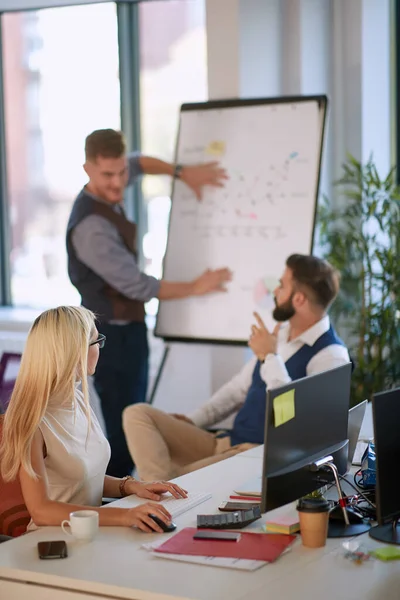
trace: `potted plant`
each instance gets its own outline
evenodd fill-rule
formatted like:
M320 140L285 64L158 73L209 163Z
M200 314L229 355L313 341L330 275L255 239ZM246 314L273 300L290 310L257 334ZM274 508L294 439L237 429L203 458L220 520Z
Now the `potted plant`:
M352 379L352 405L366 399L371 399L373 393L385 390L400 384L400 188L397 183L394 168L381 180L371 157L364 165L350 155L343 167L343 176L335 184L339 193L334 207L325 199L319 209L317 224L320 248L323 255L341 273L341 291L331 310L332 319L340 334L347 343L355 366Z

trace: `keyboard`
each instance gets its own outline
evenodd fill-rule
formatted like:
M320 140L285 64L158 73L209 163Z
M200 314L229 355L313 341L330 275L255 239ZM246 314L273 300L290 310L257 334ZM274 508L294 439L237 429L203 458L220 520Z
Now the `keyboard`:
M161 505L162 503L171 515L173 519L185 513L200 504L204 502L212 497L212 493L189 493L187 498L177 499L172 496L169 496L161 501Z
M261 512L260 507L254 507L252 509L213 515L197 515L197 528L202 529L239 529L245 527L256 520L261 518Z
M352 464L357 465L361 465L363 455L368 446L368 443L363 441L358 441L356 447L353 458L352 463Z

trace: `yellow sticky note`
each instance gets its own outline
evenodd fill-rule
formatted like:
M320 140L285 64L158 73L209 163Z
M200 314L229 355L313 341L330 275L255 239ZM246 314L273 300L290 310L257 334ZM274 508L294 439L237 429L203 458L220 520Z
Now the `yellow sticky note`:
M276 397L273 402L273 406L275 427L282 425L295 417L295 390L293 389Z
M208 145L206 149L206 153L215 156L222 156L225 152L225 142L221 141L213 141Z

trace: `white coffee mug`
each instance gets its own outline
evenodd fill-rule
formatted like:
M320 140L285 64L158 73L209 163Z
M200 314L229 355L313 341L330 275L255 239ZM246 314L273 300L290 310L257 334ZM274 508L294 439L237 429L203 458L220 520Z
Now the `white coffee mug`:
M97 533L99 525L99 516L98 512L91 510L81 510L70 513L69 520L64 520L61 525L63 532L74 537L79 540L91 541ZM70 527L71 531L66 528L66 525Z

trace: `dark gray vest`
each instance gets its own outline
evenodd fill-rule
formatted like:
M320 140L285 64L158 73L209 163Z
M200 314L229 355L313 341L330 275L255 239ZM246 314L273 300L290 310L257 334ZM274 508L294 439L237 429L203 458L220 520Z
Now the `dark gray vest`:
M77 225L89 215L96 214L108 219L117 229L128 251L137 259L136 242L136 225L127 219L124 214L115 212L112 207L97 201L83 190L76 199L70 215L67 227L67 236L66 240L68 257L68 273L72 283L80 293L82 305L94 312L99 320L106 322L111 320L144 321L145 314L144 303L140 301L128 298L105 282L99 275L78 259L72 241L72 232Z

